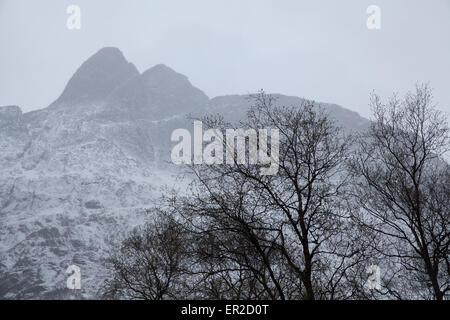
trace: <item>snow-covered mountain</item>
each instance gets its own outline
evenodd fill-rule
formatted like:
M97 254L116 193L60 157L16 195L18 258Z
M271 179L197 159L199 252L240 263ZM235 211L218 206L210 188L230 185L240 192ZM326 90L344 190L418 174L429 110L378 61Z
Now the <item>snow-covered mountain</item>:
M104 266L105 258L112 242L117 241L132 228L143 223L146 218L146 209L151 207L165 185L170 186L176 183L177 168L167 163L171 149L170 134L175 128L192 128L187 115L202 115L208 113L220 113L233 120L243 118L250 103L244 96L226 96L210 99L200 90L191 85L188 78L163 65L157 65L141 74L116 48L104 48L87 60L75 73L58 99L47 108L23 114L18 106L0 106L0 298L27 299L52 298L70 298L71 294L66 288L66 268L73 263L81 268L82 288L77 297L95 298L98 288L107 275ZM358 130L367 126L368 121L356 113L332 104L322 105L345 128ZM279 104L295 105L301 102L302 98L277 95Z

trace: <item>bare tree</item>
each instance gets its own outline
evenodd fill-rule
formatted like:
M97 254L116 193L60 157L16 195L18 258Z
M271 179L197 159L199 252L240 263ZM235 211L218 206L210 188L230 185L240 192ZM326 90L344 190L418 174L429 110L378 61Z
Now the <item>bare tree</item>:
M233 150L232 160L188 166L189 178L195 177L190 187L182 195L173 193L163 199L164 210L156 207L156 218L142 229L136 230L110 258L114 277L106 282L105 290L107 297L147 299L360 299L385 297L446 299L450 290L449 238L450 180L450 166L440 157L449 147L448 126L444 117L431 104L431 93L424 85L401 101L394 97L385 106L376 95L372 100L375 119L370 129L359 137L357 145L337 127L315 103L308 101L299 106L277 107L273 98L263 93L253 97L255 102L246 119L238 124L244 134L244 149L250 158L255 143L260 150L267 141L266 157L275 148L271 134L265 141L251 136L251 131L261 137L260 129L277 129L279 133L279 156L274 160L279 171L271 175L261 175L261 164L243 160L234 152L243 146L226 139L218 140L225 150ZM364 285L367 279L366 268L372 264L379 264L382 269L382 290L369 290ZM202 119L205 126L225 132L234 126L219 116L209 116Z
M350 299L355 293L347 278L352 274L348 271L358 264L361 252L353 238L352 223L347 214L345 203L346 174L343 167L350 141L316 104L306 100L301 106L289 107L276 107L272 97L262 93L254 97L255 104L248 114L248 119L240 123L238 127L256 131L266 128L278 129L280 134L279 171L276 175L261 175L259 165L239 162L235 157L233 163L212 165L194 165L190 168L197 178L192 196L179 199L173 205L186 220L185 226L201 237L207 237L208 241L202 251L203 261L208 261L210 275L225 276L237 282L231 287L235 293L243 283L238 280L242 277L248 281L244 284L246 295L240 294L236 297L276 299ZM223 132L232 125L217 117L208 117L202 120L209 128L220 128ZM225 149L229 147L225 141Z
M362 135L359 140L359 147L350 162L350 169L354 175L354 189L358 205L353 216L355 220L371 239L367 244L371 249L375 259L386 265L383 271L383 288L380 293L390 295L400 299L407 298L434 298L440 300L448 296L450 288L449 248L450 240L449 228L450 200L449 186L450 166L440 157L450 148L449 130L445 115L434 109L431 92L427 85L417 86L415 92L407 94L403 101L394 96L385 105L377 95L373 95L371 102L375 119L368 132Z
M123 299L141 299L145 300L180 299L188 297L191 290L188 283L189 273L189 268L188 264L190 253L188 236L171 215L160 211L150 212L155 215L150 223L133 231L121 244L120 248L114 251L108 261L112 274L112 278L105 281L102 291L104 298Z

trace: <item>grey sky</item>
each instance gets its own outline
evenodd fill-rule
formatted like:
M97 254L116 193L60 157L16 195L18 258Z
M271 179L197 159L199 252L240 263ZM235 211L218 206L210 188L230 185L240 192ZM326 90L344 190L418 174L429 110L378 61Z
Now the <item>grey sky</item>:
M68 80L82 62L103 46L114 46L120 48L127 58L142 71L158 63L163 63L188 76L192 83L211 97L227 94L243 94L263 88L267 91L299 96L326 102L334 102L368 116L368 96L372 89L384 96L396 91L402 94L417 82L429 81L434 89L435 100L443 110L450 112L450 0L340 0L303 1L273 0L160 0L156 1L130 0L26 0L0 0L0 105L16 104L26 111L46 107L60 94ZM82 27L80 31L69 31L66 27L66 7L74 3L81 7ZM373 3L381 8L382 27L380 31L367 30L366 25L366 8Z

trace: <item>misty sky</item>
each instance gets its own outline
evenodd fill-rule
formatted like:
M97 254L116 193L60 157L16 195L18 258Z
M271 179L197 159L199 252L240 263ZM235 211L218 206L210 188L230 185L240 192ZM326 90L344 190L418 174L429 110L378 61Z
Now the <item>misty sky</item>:
M58 97L71 76L86 59L104 46L115 46L122 50L128 60L136 65L141 72L161 62L188 76L192 83L211 97L228 94L244 94L264 88L267 92L280 93L340 104L365 116L369 116L368 95L373 90L385 97L395 91L401 94L414 87L416 82L430 82L434 89L435 101L441 109L450 112L450 0L340 0L303 1L273 0L160 0L156 1L132 0L39 0L0 0L0 105L18 105L25 111L45 107ZM71 4L80 5L82 24L81 30L70 31L66 27L66 7ZM381 30L368 30L366 9L373 3L381 8Z

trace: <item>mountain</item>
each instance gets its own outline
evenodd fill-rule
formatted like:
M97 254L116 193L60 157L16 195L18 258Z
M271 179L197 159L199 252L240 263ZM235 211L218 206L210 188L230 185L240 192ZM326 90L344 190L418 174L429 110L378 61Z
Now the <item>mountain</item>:
M134 77L112 92L108 99L103 115L109 119L114 120L124 119L135 120L158 120L176 115L203 110L208 104L208 97L200 90L192 86L187 77L178 73L164 65L161 64L149 69L142 74Z
M139 73L135 66L127 61L121 51L116 48L108 48L102 49L95 54L82 64L69 81L60 97L55 101L53 105L70 105L88 103L103 100L115 89L129 80L139 75Z
M58 99L45 109L24 113L16 106L0 107L0 298L13 299L69 298L74 295L66 287L66 268L73 263L81 268L82 288L76 297L95 298L100 285L108 275L105 269L105 259L113 243L117 243L132 228L143 224L147 217L146 209L151 208L165 185L183 187L176 178L180 169L167 163L171 150L170 133L177 128L192 128L188 115L199 116L208 113L219 113L232 120L242 120L251 103L243 96L226 96L209 99L200 89L193 87L188 78L163 65L156 65L141 74L116 48L104 48L87 60L75 73ZM323 104L326 111L348 130L361 130L369 122L356 113L332 104ZM301 98L276 95L279 104L294 105L303 102Z
M252 106L252 100L248 99L248 95L244 96L240 95L230 95L217 97L210 100L207 110L208 113L218 113L224 116L228 120L232 122L237 121L244 118L248 109ZM318 106L322 107L325 112L340 126L345 130L350 131L359 131L368 127L370 121L362 117L357 113L344 108L336 104L313 102ZM270 94L275 100L275 104L281 106L298 106L305 102L304 98L289 96L278 94Z

